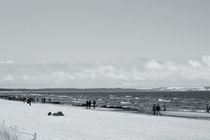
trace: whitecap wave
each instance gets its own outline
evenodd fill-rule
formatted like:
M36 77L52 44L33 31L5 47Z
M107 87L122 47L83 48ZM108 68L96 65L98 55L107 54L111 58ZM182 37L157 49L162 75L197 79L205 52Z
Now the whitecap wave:
M168 100L159 98L158 101L161 102L171 102L171 100Z

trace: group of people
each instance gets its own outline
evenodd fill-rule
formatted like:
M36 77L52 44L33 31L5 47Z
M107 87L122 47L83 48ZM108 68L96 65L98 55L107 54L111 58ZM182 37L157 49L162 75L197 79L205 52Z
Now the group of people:
M155 115L158 116L159 115L160 116L161 115L160 110L161 112L161 108L159 104L156 105L155 103L152 108L153 113L154 117ZM163 105L163 111L166 111L166 105Z
M95 99L92 103L91 100L87 101L86 102L86 108L91 108L91 107L93 103L93 105L94 110L96 106L96 102Z

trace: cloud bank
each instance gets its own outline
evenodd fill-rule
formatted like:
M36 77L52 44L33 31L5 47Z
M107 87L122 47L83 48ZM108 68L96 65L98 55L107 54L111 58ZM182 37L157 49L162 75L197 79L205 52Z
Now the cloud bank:
M0 87L19 88L86 88L115 88L119 87L124 88L143 88L154 87L177 86L209 86L210 80L210 56L205 55L199 60L195 60L189 59L184 63L180 63L169 61L160 61L153 59L145 59L141 58L130 61L117 61L110 63L105 62L89 63L45 63L15 63L12 61L0 61Z

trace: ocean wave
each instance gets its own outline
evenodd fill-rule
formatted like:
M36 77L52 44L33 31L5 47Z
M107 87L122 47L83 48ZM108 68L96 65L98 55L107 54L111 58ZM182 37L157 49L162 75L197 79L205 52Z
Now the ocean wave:
M205 113L207 111L203 110L195 110L195 112L201 113Z
M124 102L122 101L119 103L124 104L131 104L131 102Z
M127 98L132 98L132 96L128 95L124 96Z
M116 100L121 98L119 97L113 96L109 96L109 99L113 99Z
M176 102L178 98L174 98L169 100L165 99L163 99L159 98L158 101L161 102Z
M158 101L161 102L171 102L171 100L168 100L159 98Z
M183 112L193 112L193 110L187 109L178 109L178 111Z
M57 95L58 98L66 98L70 96L61 95Z

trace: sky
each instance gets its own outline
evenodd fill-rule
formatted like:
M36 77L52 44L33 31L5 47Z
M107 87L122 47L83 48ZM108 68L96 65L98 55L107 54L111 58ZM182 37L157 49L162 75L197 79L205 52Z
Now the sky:
M62 0L58 1L52 0L38 0L34 1L24 0L10 0L6 1L0 0L0 83L0 87L21 88L69 87L72 88L112 88L116 87L127 88L135 88L173 86L209 86L210 80L210 2L209 0L144 0L88 0Z

